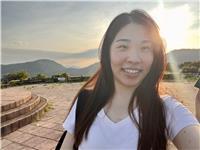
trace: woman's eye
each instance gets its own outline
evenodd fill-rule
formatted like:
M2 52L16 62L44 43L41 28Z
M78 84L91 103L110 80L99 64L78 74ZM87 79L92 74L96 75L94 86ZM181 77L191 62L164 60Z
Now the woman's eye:
M151 51L151 47L146 46L144 47L140 48L144 51Z
M128 47L125 45L121 45L116 48L125 49Z

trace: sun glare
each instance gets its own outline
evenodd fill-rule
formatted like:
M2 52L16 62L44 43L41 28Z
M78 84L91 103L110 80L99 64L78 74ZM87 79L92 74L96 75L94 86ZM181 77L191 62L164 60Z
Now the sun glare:
M160 33L161 35L165 40L167 44L167 51L169 51L178 48L189 48L185 46L189 41L188 42L189 31L188 33L189 28L192 24L194 20L194 18L192 14L189 9L189 6L187 5L183 5L175 8L169 9L165 9L162 3L161 3L159 7L153 10L151 14L158 24L160 28Z

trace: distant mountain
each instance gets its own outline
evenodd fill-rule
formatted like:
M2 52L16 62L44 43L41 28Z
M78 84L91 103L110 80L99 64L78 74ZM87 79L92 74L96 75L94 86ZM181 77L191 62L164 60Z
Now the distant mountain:
M1 65L1 76L2 76L8 73L14 73L20 71L26 71L30 73L30 76L34 76L39 73L45 74L50 77L51 76L58 73L62 73L65 72L73 76L87 75L91 75L95 73L99 65L97 63L84 68L79 69L75 68L67 68L59 64L54 61L46 59L43 59L39 60L30 62L14 64L5 65Z
M2 48L2 60L1 64L5 65L10 64L24 63L32 61L36 61L41 59L45 59L52 60L60 64L64 67L68 67L66 68L72 67L71 69L73 73L77 74L78 71L74 68L79 68L82 66L90 65L91 63L89 62L97 62L98 60L98 50L96 49L92 49L77 53L73 53L57 52L41 50L27 49L28 50L20 49L16 49ZM170 62L178 65L186 61L196 61L200 60L200 49L177 49L179 50L174 50L167 53L167 58L169 63ZM81 64L80 61L85 63ZM97 58L96 59L96 60L93 59Z
M78 76L82 74L83 75L91 75L95 73L99 67L100 66L99 63L97 63L90 65L90 66L78 69L74 68L67 68L67 73L68 71L71 75Z
M167 55L168 62L169 62L175 65L179 65L185 62L189 62L188 61L192 62L196 61L200 61L200 49L177 49L179 50L174 50L169 52Z
M96 49L92 49L81 52L75 53L58 52L52 51L43 50L25 49L16 49L6 48L2 48L2 60L1 64L5 64L3 65L10 64L23 63L31 61L35 61L41 59L49 59L54 61L65 62L68 64L61 64L64 65L66 67L71 67L71 63L67 63L69 59L72 60L72 59L75 60L79 61L79 59L83 59L82 60L90 58L98 58L98 50ZM65 61L60 61L62 60L67 60Z
M95 73L99 67L99 63L96 63L91 65L87 67L81 68L67 68L60 64L52 60L46 59L41 59L39 60L30 62L14 64L5 65L1 65L2 77L4 74L11 73L23 70L29 72L31 76L33 76L38 73L42 73L47 75L50 76L55 75L53 74L61 73L65 72L73 76L87 75L91 75ZM173 63L178 65L184 62L189 61L200 61L200 49L183 49L179 50L176 50L172 51L167 54L168 60L168 62ZM87 55L86 53L85 56L91 55L90 54L92 53L88 52L89 53L91 53ZM79 57L78 55L75 56Z
M19 71L25 71L29 72L31 76L33 76L38 73L42 73L50 76L57 73L66 71L66 68L63 66L51 60L43 59L37 61L22 63L15 64L3 65L1 67L2 71L2 75L9 73L13 73Z

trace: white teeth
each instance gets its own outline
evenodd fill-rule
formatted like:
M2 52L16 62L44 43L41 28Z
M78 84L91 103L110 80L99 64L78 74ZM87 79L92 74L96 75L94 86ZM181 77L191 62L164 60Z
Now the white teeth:
M133 73L131 74L136 73L141 72L137 69L124 69L124 71L128 73Z

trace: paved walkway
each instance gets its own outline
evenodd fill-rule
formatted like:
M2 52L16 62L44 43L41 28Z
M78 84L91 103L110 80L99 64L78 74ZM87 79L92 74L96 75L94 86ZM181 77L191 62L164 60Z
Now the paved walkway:
M2 147L3 150L54 150L58 140L63 132L62 124L67 114L71 101L82 84L78 83L73 83L71 84L51 84L29 85L28 86L14 87L17 89L23 89L34 93L43 97L47 98L49 103L53 109L51 109L44 115L40 121L34 122L21 128L14 132L8 135L1 139ZM174 93L174 95L184 101L183 103L186 103L191 111L194 112L193 107L194 109L194 96L197 91L192 84L188 87L183 83L177 84L177 86L174 86L174 83L164 83L164 86L168 86L167 90L171 89ZM172 144L170 150L176 149ZM190 90L192 97L188 96ZM185 95L187 97L182 97Z
M80 83L71 84L51 84L31 85L19 87L11 88L8 90L13 91L23 89L27 91L30 91L34 93L43 97L47 98L51 109L42 117L40 121L37 121L23 127L9 134L2 138L1 139L1 146L3 150L54 150L58 140L60 137L63 131L62 124L67 114L71 101L80 87ZM19 92L15 94L18 98L17 94L21 94Z

